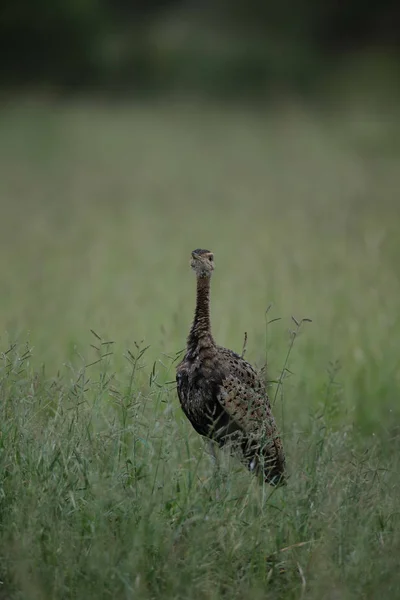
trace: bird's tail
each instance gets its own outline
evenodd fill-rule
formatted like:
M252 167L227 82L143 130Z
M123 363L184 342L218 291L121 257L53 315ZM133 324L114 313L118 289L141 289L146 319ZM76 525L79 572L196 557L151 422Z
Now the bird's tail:
M268 441L265 445L261 445L259 442L247 443L243 451L245 457L250 471L255 473L267 483L275 487L284 485L286 484L285 469L285 458L281 441L278 436L273 439Z

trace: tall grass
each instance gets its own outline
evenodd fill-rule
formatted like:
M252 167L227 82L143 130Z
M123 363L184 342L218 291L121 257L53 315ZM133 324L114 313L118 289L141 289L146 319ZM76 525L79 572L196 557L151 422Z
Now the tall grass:
M317 116L291 108L267 115L208 107L156 106L151 107L27 106L4 108L0 123L1 267L0 326L0 598L353 598L399 598L399 407L400 373L398 169L398 117L359 111ZM194 304L194 283L188 264L190 250L199 246L212 248L217 261L211 290L213 329L217 341L240 352L247 331L246 358L261 367L267 358L270 393L287 452L289 483L282 491L260 485L235 459L221 453L217 466L180 411L173 382L176 359L184 346Z

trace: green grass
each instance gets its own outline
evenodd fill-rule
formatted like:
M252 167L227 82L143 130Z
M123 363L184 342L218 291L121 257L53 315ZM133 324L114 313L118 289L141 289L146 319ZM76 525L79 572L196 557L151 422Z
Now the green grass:
M0 119L0 262L2 291L0 297L0 599L151 598L197 599L400 598L399 552L400 374L400 214L399 197L400 115L350 109L329 115L287 107L270 113L200 106L53 106L28 104L2 108ZM189 268L190 251L197 246L214 250L216 266L212 284L213 333L218 342L241 352L244 332L248 333L247 359L261 367L267 357L271 386L271 395L287 452L289 482L285 490L262 487L235 460L222 454L216 470L204 445L181 414L174 386L174 358L183 349L193 310L195 280ZM311 318L297 333L294 319Z

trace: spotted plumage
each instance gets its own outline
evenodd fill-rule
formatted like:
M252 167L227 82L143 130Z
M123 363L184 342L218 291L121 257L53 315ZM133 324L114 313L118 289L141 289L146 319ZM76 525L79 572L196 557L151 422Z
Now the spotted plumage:
M197 276L197 294L195 315L187 341L186 353L177 367L176 375L178 396L184 413L198 433L217 442L221 446L229 444L233 451L239 454L250 470L263 475L265 480L274 485L284 482L285 459L282 445L272 413L263 378L255 370L251 365L235 352L217 345L212 337L209 311L211 274L214 269L214 256L209 250L198 249L192 252L191 265Z

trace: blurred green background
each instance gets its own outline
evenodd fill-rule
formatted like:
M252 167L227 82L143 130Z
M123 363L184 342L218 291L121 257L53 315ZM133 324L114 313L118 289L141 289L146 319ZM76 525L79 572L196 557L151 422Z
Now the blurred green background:
M399 557L400 215L399 5L393 2L263 2L259 1L165 2L3 0L0 10L0 599L153 598L217 600L224 599L400 598ZM267 359L272 403L287 454L289 484L283 491L261 486L236 461L222 454L220 468L212 465L202 442L181 413L174 384L174 359L184 347L194 309L195 281L189 267L190 251L200 246L214 251L216 268L212 280L212 322L215 341L240 352L247 331L247 359L260 368ZM313 319L298 330L292 317Z
M314 319L301 338L296 378L307 386L307 408L319 402L318 390L330 363L339 360L343 367L342 377L348 380L347 407L358 410L365 426L375 427L377 416L391 423L391 410L399 410L393 394L399 383L399 313L399 202L400 172L398 168L400 121L395 110L380 113L351 108L332 113L289 105L268 111L194 103L155 103L106 106L90 101L55 104L23 101L4 108L0 125L2 219L0 245L2 284L0 327L11 340L29 338L38 360L56 366L89 347L92 329L124 348L144 339L153 360L163 352L175 353L184 346L193 311L195 282L188 265L191 247L205 246L215 251L216 269L213 281L212 304L214 335L219 342L240 351L245 330L249 336L249 358L261 365L265 359L265 309L272 303L273 316L283 320L271 326L269 334L271 379L279 372L287 347L291 316ZM294 408L307 419L303 404Z

